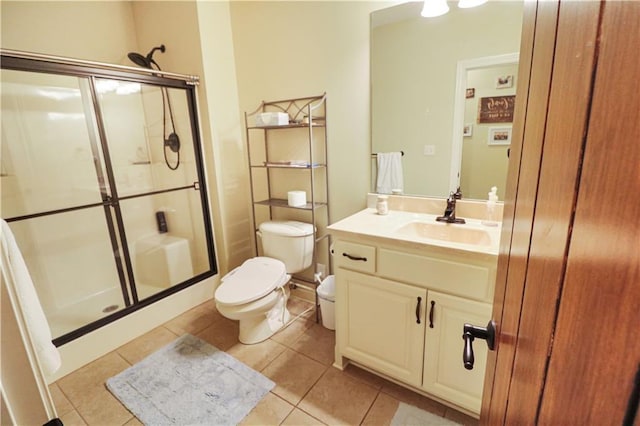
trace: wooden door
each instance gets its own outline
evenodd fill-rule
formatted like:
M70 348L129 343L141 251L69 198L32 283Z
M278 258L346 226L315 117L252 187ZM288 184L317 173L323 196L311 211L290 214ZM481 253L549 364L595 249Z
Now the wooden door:
M640 364L640 60L637 55L640 44L640 3L612 1L604 4L601 16L598 56L581 174L558 314L538 419L541 424L622 424L628 409L628 425L637 409L637 401L630 401L636 375Z
M624 416L630 423L638 404L630 398L640 360L640 308L640 142L640 60L636 57L640 39L640 2L576 2L526 2L520 81L510 172L493 317L498 321L498 347L489 357L481 420L483 424L622 424Z

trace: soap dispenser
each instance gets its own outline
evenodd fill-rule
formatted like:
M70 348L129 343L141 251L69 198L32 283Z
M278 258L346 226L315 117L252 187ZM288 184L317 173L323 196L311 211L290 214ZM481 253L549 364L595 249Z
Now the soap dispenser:
M486 208L485 219L481 223L486 226L498 226L496 211L496 204L498 200L497 191L497 187L493 186L488 194L488 199L486 203Z

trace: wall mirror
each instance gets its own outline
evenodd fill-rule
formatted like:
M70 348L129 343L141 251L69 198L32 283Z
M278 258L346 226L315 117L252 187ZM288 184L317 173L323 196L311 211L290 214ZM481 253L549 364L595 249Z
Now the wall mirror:
M372 189L375 193L377 169L375 153L403 151L404 194L435 197L445 197L460 184L465 199L485 199L492 185L497 187L501 199L504 194L512 120L508 113L516 94L517 55L520 45L523 2L490 2L472 9L460 9L452 0L448 14L433 18L419 16L423 2L408 2L371 13L371 53ZM498 116L490 112L497 104Z

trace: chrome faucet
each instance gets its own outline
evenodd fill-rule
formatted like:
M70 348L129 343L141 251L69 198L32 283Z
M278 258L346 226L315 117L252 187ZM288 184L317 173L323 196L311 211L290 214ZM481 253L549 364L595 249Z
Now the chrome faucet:
M449 223L453 223L462 224L466 223L464 219L455 217L456 200L462 199L462 194L459 186L456 192L451 192L449 197L447 200L447 204L443 216L436 217L436 221Z

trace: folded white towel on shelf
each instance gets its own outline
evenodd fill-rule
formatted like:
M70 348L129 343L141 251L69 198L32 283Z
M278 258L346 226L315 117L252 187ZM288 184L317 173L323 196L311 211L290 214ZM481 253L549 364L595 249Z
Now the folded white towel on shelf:
M403 180L402 157L402 152L389 152L387 153L379 153L376 155L377 159L377 177L376 192L382 194L391 194L393 190L403 190Z
M51 332L30 275L12 232L6 221L0 219L1 225L0 239L2 248L1 265L3 278L11 293L16 295L18 306L15 311L21 311L33 347L42 369L45 374L50 375L59 369L61 365L61 358L57 348L53 345Z

